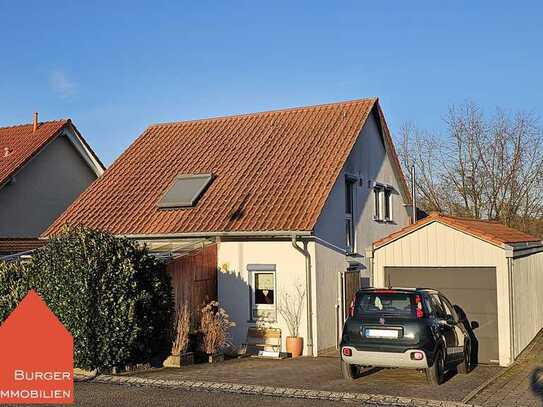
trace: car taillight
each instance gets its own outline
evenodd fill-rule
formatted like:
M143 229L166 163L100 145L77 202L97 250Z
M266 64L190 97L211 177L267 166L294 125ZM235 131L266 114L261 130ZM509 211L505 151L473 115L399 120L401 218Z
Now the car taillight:
M410 358L413 360L417 360L417 361L425 359L424 358L424 354L422 352L418 351L414 352L411 352Z
M346 348L343 348L342 352L344 356L352 356L352 350L350 348L344 347Z
M421 297L420 295L416 295L415 299L416 307L416 315L418 319L420 319L424 317L423 305L422 302Z
M354 315L354 299L353 299L350 304L348 310L348 315L351 317L355 316Z

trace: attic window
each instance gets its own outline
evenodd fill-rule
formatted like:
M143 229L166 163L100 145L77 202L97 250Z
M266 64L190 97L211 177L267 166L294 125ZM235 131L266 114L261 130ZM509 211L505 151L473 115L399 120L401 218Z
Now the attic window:
M178 175L170 187L158 203L158 208L170 208L193 207L209 185L213 178L213 174L196 174L192 175Z

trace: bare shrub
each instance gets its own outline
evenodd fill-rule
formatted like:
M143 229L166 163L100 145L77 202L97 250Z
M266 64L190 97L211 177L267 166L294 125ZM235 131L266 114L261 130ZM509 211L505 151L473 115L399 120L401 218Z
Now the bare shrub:
M177 355L184 353L187 349L189 341L189 333L190 329L191 317L189 307L187 303L182 305L178 305L176 312L175 329L175 339L172 348L172 354Z
M282 295L280 303L278 307L279 312L285 320L291 337L298 337L305 295L305 291L301 285L296 285L296 294L290 294L286 292Z
M225 347L232 344L231 341L230 328L236 325L235 323L229 320L229 316L224 309L220 307L219 302L215 301L211 301L201 309L201 319L200 324L203 335L202 344L203 351L208 354L214 354L221 350Z

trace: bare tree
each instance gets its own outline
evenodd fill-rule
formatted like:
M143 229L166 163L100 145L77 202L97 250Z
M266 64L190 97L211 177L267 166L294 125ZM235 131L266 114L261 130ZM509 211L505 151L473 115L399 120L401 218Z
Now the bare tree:
M543 227L543 133L537 121L532 115L522 112L511 114L499 108L492 117L487 117L476 104L470 102L449 109L445 119L446 133L442 135L421 130L410 124L402 126L397 142L400 158L408 174L408 168L414 165L417 171L417 197L421 207L426 210L436 210L455 215L486 219L496 219L510 226L541 235Z

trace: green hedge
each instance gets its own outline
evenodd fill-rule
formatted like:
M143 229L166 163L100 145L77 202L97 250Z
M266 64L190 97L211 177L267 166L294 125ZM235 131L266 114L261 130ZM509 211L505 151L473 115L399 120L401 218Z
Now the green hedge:
M26 270L23 265L16 263L8 263L0 261L0 323L6 319L13 309L17 306L20 301L27 293L30 288Z
M21 288L16 290L6 303L20 297L19 293L30 287L34 287L74 337L74 362L76 366L87 369L106 368L150 361L152 357L168 350L170 343L171 323L173 312L173 302L171 286L164 264L148 254L146 249L127 239L117 238L107 233L73 226L50 240L45 247L35 251L30 264L17 266L22 270L12 270L15 266L4 266L9 272L5 279L10 281L19 279Z

